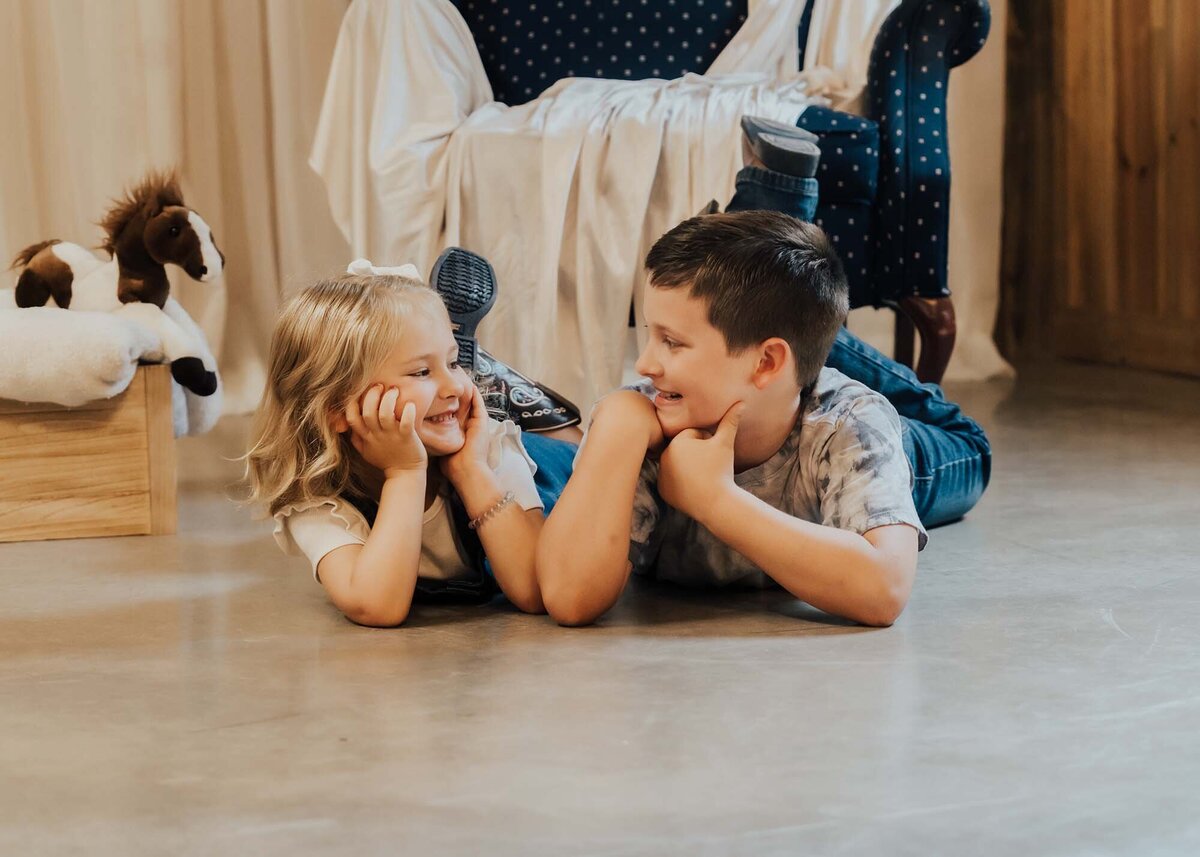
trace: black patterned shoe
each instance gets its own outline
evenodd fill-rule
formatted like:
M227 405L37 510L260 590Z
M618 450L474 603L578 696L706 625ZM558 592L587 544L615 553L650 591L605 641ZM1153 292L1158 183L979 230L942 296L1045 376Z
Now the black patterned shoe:
M575 405L543 384L537 384L479 348L477 362L478 371L475 380L490 416L500 421L511 419L524 431L537 433L551 431L579 424L581 420L580 412Z
M481 256L458 247L452 247L445 250L436 261L430 276L430 283L443 299L448 311L459 350L458 364L470 374L477 373L477 351L476 328L495 302L497 294L495 273L490 263Z

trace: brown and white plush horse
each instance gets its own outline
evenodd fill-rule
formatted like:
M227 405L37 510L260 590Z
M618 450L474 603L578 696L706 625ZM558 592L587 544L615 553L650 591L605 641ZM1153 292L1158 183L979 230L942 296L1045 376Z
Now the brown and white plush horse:
M21 269L14 296L18 307L56 306L64 309L117 312L157 331L162 341L164 358L171 363L172 375L182 386L203 397L217 390L216 367L205 366L202 347L163 311L170 289L164 265L175 264L197 281L210 281L223 273L224 257L215 244L210 227L199 214L185 205L174 173L151 173L117 202L100 223L107 235L102 247L111 257L105 262L80 245L53 239L27 247L18 254L11 267Z

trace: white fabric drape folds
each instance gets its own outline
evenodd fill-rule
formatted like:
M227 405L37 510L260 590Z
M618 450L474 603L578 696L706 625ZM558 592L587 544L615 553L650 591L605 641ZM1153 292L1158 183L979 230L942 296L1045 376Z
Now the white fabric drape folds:
M728 199L741 164L739 118L747 113L793 122L812 99L862 90L871 36L852 30L880 19L895 0L860 0L863 16L824 15L850 47L844 67L797 72L795 34L805 0L758 3L707 74L671 80L562 79L530 103L512 108L494 101L470 32L450 0L355 0L344 19L311 162L326 183L334 216L356 252L376 259L413 261L426 269L441 246L460 245L485 255L497 269L501 297L480 331L487 348L586 408L621 379L629 304L645 277L640 261L654 240L712 198Z
M0 0L0 43L8 71L0 82L0 115L6 117L0 145L0 259L9 260L28 243L55 236L91 245L101 237L95 223L112 198L149 168L179 165L187 200L209 221L227 257L227 275L215 284L198 284L176 277L176 294L204 330L217 355L226 383L226 410L240 412L254 407L261 390L268 339L281 297L314 278L338 272L353 255L366 255L383 265L426 259L440 248L400 243L374 232L373 211L404 212L420 220L419 195L437 184L438 175L409 174L388 197L377 187L357 184L352 205L332 217L326 191L307 164L347 0L196 0L175 4L154 0ZM949 271L960 322L959 342L948 376L977 377L1004 370L990 338L997 300L1003 87L1004 1L993 0L993 36L980 56L953 74L950 89L950 139L954 173ZM471 73L453 82L447 98L464 109L404 130L432 152L446 147L445 136L480 108L499 112L479 74L476 50L463 26L442 42L409 46L434 59L438 80L465 62ZM833 2L816 9L809 58L841 70L820 84L835 96L866 62L877 14L857 16L860 3ZM387 170L386 152L370 146L368 133L395 132L396 117L381 117L379 126L365 125L342 156L357 170ZM701 202L729 191L737 148L730 140L727 165L693 194ZM356 87L359 110L369 111L378 80L363 77ZM814 35L844 25L866 37L845 40ZM771 61L777 69L794 54L781 36ZM364 216L350 223L348 242L336 226L348 210ZM524 324L510 309L495 326ZM338 121L339 133L355 133L347 112ZM429 8L437 0L405 0L406 7ZM519 287L501 271L503 288L511 294ZM375 60L394 65L396 56L389 50ZM527 325L518 339L543 335ZM540 164L526 180L543 182ZM460 194L455 205L471 206L471 198ZM886 329L871 339L885 345ZM554 297L569 308L570 295ZM568 326L555 337L573 336Z

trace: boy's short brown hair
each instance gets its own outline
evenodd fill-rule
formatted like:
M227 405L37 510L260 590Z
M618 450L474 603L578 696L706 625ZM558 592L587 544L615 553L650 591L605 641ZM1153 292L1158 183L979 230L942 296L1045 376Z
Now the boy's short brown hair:
M786 340L794 353L798 383L803 389L815 382L849 309L848 285L844 269L823 229L779 212L762 210L697 216L685 221L662 236L649 251L645 261L651 287L663 288L689 287L691 295L707 301L709 322L724 335L728 350L735 354L774 336Z

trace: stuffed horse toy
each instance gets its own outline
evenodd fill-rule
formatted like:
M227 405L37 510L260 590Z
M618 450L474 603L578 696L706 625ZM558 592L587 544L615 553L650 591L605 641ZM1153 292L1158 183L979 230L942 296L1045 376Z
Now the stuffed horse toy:
M164 265L179 265L192 279L206 283L221 275L225 258L215 244L210 227L199 214L184 204L175 174L151 173L117 202L100 223L107 236L102 247L111 257L106 263L81 246L55 239L29 246L18 254L12 267L21 269L14 296L18 307L56 306L65 309L116 312L153 329L161 338L163 354L176 381L197 395L210 396L219 386L215 371L205 366L200 349L189 334L162 311L171 290Z

